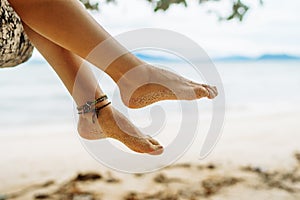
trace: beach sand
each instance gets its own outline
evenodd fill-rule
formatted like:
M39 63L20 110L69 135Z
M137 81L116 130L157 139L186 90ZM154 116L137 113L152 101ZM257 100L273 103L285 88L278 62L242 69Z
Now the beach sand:
M96 162L83 148L73 128L52 132L45 130L27 130L22 133L1 134L0 139L0 156L1 160L0 185L0 199L66 199L81 200L104 199L122 199L126 200L159 199L170 200L185 199L189 200L200 199L293 199L300 199L300 153L300 128L299 123L300 115L297 111L277 114L268 114L256 116L227 116L222 136L214 150L205 160L196 159L198 155L184 157L174 164L156 172L144 174L126 174L114 171Z

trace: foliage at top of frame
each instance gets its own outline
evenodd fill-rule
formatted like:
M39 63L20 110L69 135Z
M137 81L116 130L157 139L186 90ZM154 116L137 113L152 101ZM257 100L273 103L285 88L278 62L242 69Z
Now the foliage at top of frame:
M249 6L246 4L241 0L234 0L232 3L231 11L230 15L225 17L221 16L218 15L220 21L221 20L230 20L237 19L240 21L242 21L244 17L249 10ZM145 0L147 1L153 5L153 9L155 13L156 12L160 10L165 11L169 9L171 5L179 4L183 4L186 8L188 6L188 2L185 0ZM99 10L99 3L91 3L90 0L80 0L88 10ZM205 3L214 2L219 2L222 0L198 0L199 4L201 5ZM105 4L106 3L117 3L118 0L103 0ZM259 1L261 5L263 4L263 0L259 0Z

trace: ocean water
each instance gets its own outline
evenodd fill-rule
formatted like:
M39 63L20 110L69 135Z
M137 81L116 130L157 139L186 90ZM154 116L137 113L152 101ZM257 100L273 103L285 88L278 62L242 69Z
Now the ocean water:
M0 69L0 134L24 130L29 128L34 129L47 127L47 131L64 128L75 130L76 121L74 117L76 115L73 102L70 96L60 80L55 73L47 63L43 61L32 60L15 68L7 69ZM267 62L218 62L214 63L221 77L225 89L226 101L226 116L241 116L278 114L286 112L300 112L300 62L290 61L269 61ZM194 76L193 70L183 63L173 63L164 63L163 65L186 77L202 83L201 77ZM111 97L118 93L117 88L110 78L104 76L100 82L106 93ZM208 115L211 111L211 104L207 99L200 102L202 111ZM175 114L178 110L173 102L163 102L161 105ZM149 119L143 118L145 110L135 113L141 124ZM103 75L99 70L95 70L98 77ZM113 104L119 104L118 99L114 97Z

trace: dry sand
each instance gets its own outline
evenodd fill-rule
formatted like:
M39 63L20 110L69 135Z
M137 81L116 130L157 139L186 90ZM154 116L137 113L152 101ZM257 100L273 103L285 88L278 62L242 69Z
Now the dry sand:
M175 164L157 172L137 175L120 173L109 169L99 164L84 150L72 128L51 133L40 133L36 130L27 130L23 133L1 134L0 139L0 156L1 160L0 185L0 199L72 199L76 200L109 199L137 200L144 199L184 200L205 199L300 199L300 155L295 152L300 152L300 128L299 124L300 115L296 113L283 113L276 115L265 115L249 117L227 117L222 137L213 152L205 160L198 160L197 155L185 157Z

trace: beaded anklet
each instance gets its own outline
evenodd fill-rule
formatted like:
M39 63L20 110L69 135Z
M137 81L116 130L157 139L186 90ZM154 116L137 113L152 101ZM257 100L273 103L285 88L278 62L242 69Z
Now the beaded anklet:
M101 109L102 109L111 104L111 102L109 102L99 107L96 107L96 103L97 104L104 101L108 99L107 95L105 95L93 101L87 101L86 104L83 105L79 107L77 107L78 113L79 114L93 113L92 119L93 121L94 124L95 122L95 117L99 118L98 117Z

